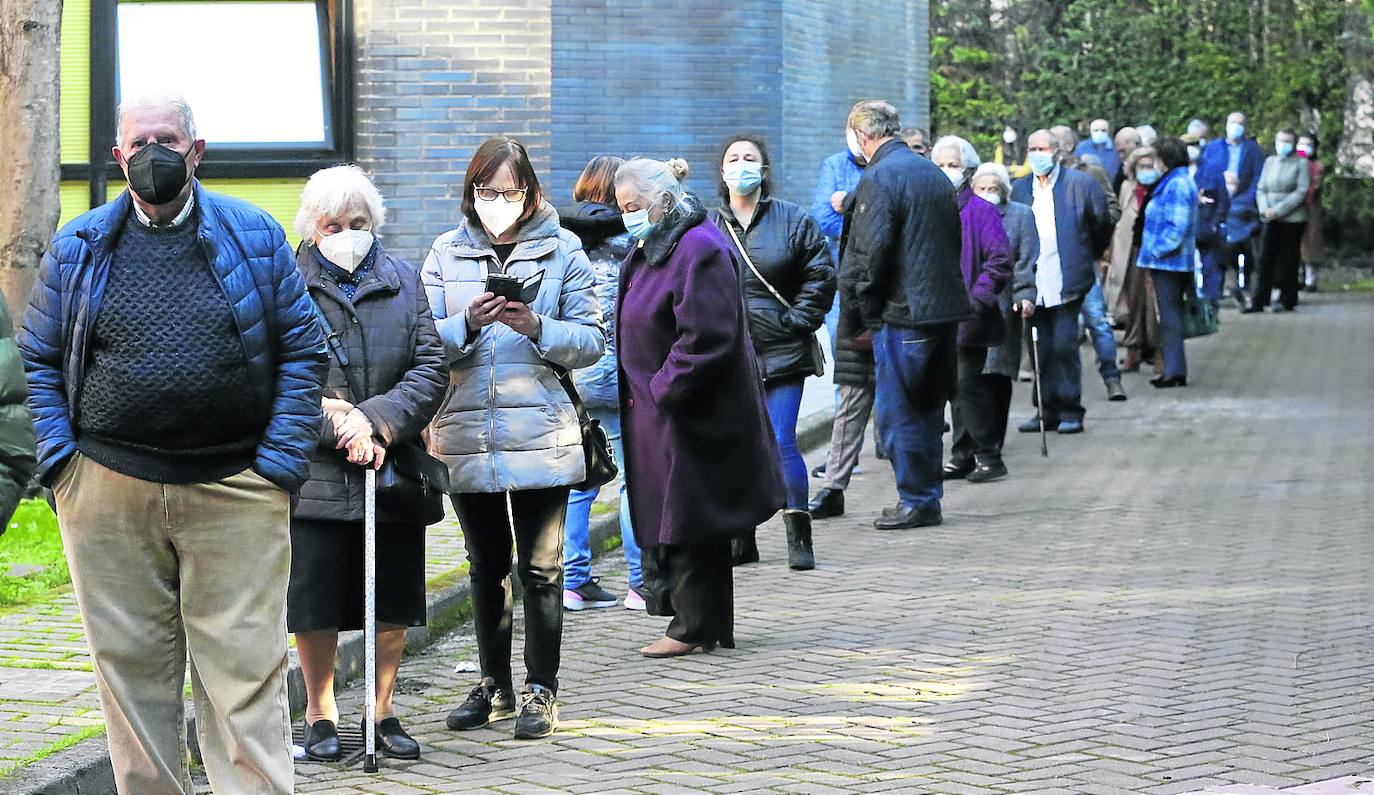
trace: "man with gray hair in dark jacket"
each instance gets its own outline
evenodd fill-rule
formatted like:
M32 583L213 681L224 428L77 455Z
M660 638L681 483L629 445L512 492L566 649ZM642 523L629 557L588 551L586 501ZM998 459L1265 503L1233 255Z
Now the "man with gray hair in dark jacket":
M898 136L901 126L897 109L883 100L864 100L855 105L848 118L848 132L870 163L854 192L852 216L840 274L842 301L857 311L852 316L873 332L878 430L894 468L900 502L875 521L877 529L904 529L941 524L943 412L956 384L956 331L959 322L973 315L960 270L961 228L956 196L950 180L928 160L914 153ZM841 328L839 338L856 337L854 330Z

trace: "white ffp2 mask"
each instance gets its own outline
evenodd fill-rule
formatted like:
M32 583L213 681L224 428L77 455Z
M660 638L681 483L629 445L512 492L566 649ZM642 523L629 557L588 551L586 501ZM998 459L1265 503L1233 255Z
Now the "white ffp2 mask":
M330 262L350 273L354 272L366 257L375 242L374 234L368 230L359 230L347 229L320 238L317 244L321 254Z

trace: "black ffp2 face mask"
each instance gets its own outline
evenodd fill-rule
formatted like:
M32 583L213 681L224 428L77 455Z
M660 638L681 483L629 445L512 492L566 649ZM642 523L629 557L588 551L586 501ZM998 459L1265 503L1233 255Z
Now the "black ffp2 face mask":
M189 179L185 156L159 143L149 143L127 160L127 178L131 189L144 201L155 206L167 204L177 198Z

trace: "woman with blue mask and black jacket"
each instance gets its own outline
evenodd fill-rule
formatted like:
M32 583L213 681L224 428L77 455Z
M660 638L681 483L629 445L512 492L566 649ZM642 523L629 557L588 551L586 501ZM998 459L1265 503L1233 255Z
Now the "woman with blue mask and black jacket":
M599 421L614 449L615 459L623 465L615 335L615 313L621 263L633 248L634 238L626 232L621 212L615 206L614 180L617 169L626 161L616 156L597 156L588 163L574 186L573 197L577 207L560 213L561 225L579 237L593 269L596 294L601 306L606 341L604 355L592 366L573 372L573 380L590 415ZM591 572L592 557L589 534L591 509L600 489L572 490L569 496L564 539L564 608L572 611L613 607L617 602L615 595L605 590ZM620 489L619 523L629 582L623 605L630 610L645 610L640 552L633 533L623 477Z
M820 226L802 207L771 197L767 146L763 139L750 135L736 135L726 141L718 160L720 206L710 212L711 221L726 235L741 262L740 276L753 348L763 371L769 413L781 457L787 500L784 518L787 534L789 567L799 570L814 569L806 467L797 445L796 432L804 381L810 375L822 375L824 364L814 337L835 297L836 271ZM731 554L735 565L759 560L754 533L737 538Z

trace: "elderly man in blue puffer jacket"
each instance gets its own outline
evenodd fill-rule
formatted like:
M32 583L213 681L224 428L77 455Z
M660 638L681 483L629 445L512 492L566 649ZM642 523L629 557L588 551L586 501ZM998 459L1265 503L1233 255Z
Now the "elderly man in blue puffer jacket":
M252 205L205 191L192 176L205 151L184 99L154 98L121 105L115 154L131 190L65 226L46 253L20 338L38 439L39 478L54 491L58 520L94 664L118 791L143 795L193 793L184 746L183 685L189 655L205 768L217 792L290 793L294 784L286 690L285 598L288 580L290 494L304 482L322 423L321 386L327 362L322 331L279 224Z

